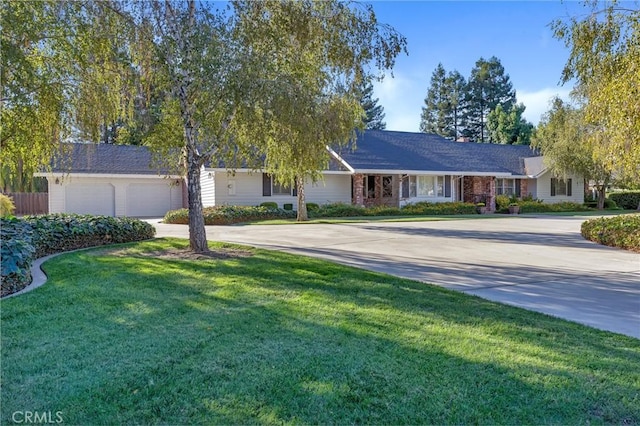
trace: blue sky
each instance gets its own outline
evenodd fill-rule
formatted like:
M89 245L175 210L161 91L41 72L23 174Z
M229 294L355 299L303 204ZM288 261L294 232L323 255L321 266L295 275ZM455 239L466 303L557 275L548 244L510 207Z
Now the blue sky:
M516 91L518 101L524 103L527 108L524 114L526 119L537 124L542 114L548 110L549 101L555 94L567 99L572 87L570 83L560 86L561 72L570 52L563 42L553 38L549 23L555 19L584 14L588 11L577 1L371 1L379 22L391 25L407 38L409 55L400 55L393 70L394 77L387 75L381 83L374 83L374 95L385 109L387 130L418 131L421 111L428 88L431 74L440 61L448 72L456 69L467 79L476 61L481 57L488 58L495 56L500 60Z

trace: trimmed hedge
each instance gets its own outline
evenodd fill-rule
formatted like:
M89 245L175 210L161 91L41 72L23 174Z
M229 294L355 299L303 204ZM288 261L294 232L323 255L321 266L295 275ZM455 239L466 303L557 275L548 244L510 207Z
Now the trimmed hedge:
M295 218L297 214L293 211L289 211L282 209L260 206L256 207L252 206L216 206L212 207L205 207L203 210L205 225L228 225L257 220L281 219L286 218ZM163 220L164 223L179 224L189 224L188 209L180 209L167 212Z
M571 202L549 203L544 203L540 201L519 201L518 204L520 207L520 213L535 213L558 212L590 211L594 210L582 204Z
M373 216L399 216L422 215L446 215L469 214L477 214L476 205L471 203L451 202L437 203L420 202L413 204L409 204L401 208L385 206L362 207L354 205L341 203L335 203L323 205L316 210L310 211L310 215L315 218L344 217Z
M584 221L581 227L581 233L584 238L604 245L640 252L640 214L632 214L609 217L603 217Z
M609 199L613 201L621 208L626 209L630 209L634 210L638 209L640 202L640 191L628 191L624 192L617 192L609 194Z
M150 239L155 235L155 228L148 223L132 218L118 218L102 216L59 214L37 216L28 216L21 218L0 219L0 238L2 243L1 252L1 265L2 281L0 295L4 296L20 290L28 285L31 280L30 269L34 259L44 256L65 251L116 243L120 243Z

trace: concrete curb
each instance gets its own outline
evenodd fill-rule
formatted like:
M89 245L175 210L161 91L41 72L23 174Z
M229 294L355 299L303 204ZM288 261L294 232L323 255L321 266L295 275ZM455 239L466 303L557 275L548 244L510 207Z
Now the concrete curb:
M2 297L2 301L3 300L29 292L45 284L47 280L47 276L41 268L41 265L48 260L55 257L69 252L60 252L62 253L57 253L40 258L36 259L33 263L31 269L32 280L30 284L26 287L19 291Z

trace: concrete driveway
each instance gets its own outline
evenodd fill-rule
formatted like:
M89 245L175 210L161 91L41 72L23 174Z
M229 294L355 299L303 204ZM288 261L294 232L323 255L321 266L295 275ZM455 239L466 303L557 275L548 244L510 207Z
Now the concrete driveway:
M597 328L640 338L640 254L607 247L584 240L579 233L580 225L585 218L575 217L546 216L428 222L325 224L228 226L206 227L209 240L232 242L312 256L434 284L491 300L521 307L578 322ZM157 236L189 237L186 225L167 225L151 221L157 227Z

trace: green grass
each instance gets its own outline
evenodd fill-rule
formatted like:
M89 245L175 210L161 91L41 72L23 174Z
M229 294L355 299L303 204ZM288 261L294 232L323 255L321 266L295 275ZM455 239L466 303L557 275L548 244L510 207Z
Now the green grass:
M185 246L186 241L170 239L130 244L126 256L111 253L104 248L62 255L45 264L49 282L34 292L2 301L2 367L1 422L6 425L17 410L60 412L65 424L222 424L356 424L640 424L640 341L420 283L283 253L253 249L253 256L220 260L164 260L139 255L143 252Z

